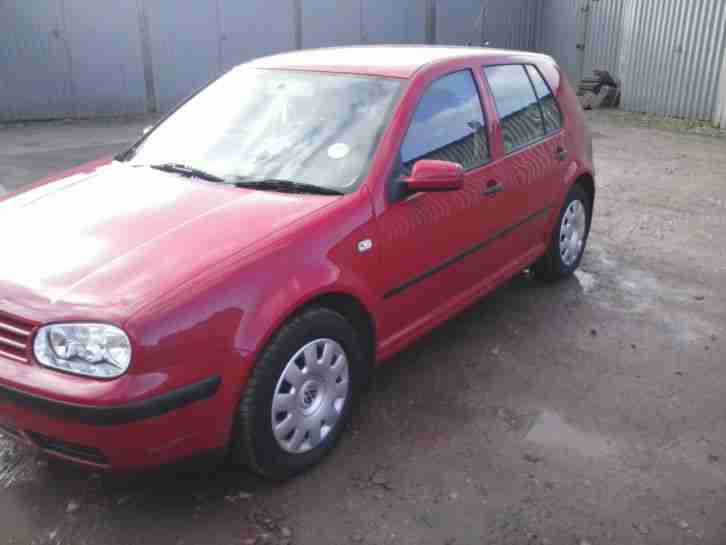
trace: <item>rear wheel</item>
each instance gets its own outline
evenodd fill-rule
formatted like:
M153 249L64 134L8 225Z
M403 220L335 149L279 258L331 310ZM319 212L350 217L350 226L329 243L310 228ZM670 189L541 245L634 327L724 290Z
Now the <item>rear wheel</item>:
M283 326L260 356L240 402L232 442L236 457L254 471L273 479L285 479L310 467L320 461L336 444L349 420L351 407L357 395L364 364L361 348L355 330L343 316L327 308L315 307L303 312Z
M536 262L533 268L536 276L544 280L553 281L569 276L577 269L583 256L589 232L591 217L591 209L590 200L587 194L581 186L575 185L570 190L559 215L558 221L553 231L547 252Z

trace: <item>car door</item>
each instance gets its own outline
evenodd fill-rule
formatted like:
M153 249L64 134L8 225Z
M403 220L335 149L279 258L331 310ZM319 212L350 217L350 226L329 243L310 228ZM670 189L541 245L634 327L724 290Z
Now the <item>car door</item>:
M515 204L510 217L509 243L509 260L515 260L532 253L536 254L547 242L546 223L553 206L558 182L563 178L562 166L566 153L563 147L563 137L560 130L561 123L559 111L551 92L535 67L518 64L486 66L483 71L487 85L494 100L498 118L498 130L501 158L502 177L508 181L507 191L511 192ZM540 100L532 76L538 77L537 86L544 102Z
M407 194L392 197L377 218L377 229L382 247L382 307L380 330L393 338L404 334L426 320L433 318L485 277L497 263L483 255L483 242L491 236L502 221L493 200L487 197L487 184L493 179L487 127L478 87L471 69L464 69L446 75L434 81L423 93L400 148L400 175L409 174L416 161L423 159L447 160L461 164L465 170L463 187L457 191ZM489 213L484 213L482 205L490 205ZM395 185L401 177L395 176L390 182Z

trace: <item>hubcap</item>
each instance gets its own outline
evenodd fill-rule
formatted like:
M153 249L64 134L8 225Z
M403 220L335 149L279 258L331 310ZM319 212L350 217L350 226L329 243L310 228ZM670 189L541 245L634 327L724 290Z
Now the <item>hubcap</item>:
M310 380L303 385L300 392L300 402L303 414L312 414L318 409L324 398L324 384L319 384L317 380Z
M330 339L317 339L307 344L295 353L285 366L276 386L272 399L271 421L273 434L281 448L290 453L302 453L317 447L337 424L348 397L349 385L349 373L347 357L340 344Z
M560 229L559 245L562 262L568 267L572 265L579 257L583 249L587 225L587 219L584 205L579 200L575 200L570 203L563 216Z

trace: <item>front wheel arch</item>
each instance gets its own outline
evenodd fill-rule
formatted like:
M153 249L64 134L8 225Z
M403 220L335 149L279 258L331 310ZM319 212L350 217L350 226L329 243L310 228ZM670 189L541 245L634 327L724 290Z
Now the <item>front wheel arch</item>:
M312 305L301 309L282 324L259 354L239 400L230 437L231 453L235 459L261 475L277 480L286 479L317 463L333 448L350 419L351 410L364 379L366 367L355 329L345 318L329 308ZM270 410L274 410L274 395L280 383L280 377L291 361L289 356L307 344L311 337L315 339L330 339L341 344L346 350L350 372L352 376L347 400L336 426L314 449L299 453L291 454L282 450L270 425Z
M254 355L252 369L256 365L260 356L275 338L276 333L288 323L311 308L325 308L337 313L347 320L356 332L361 346L364 363L362 386L366 386L369 382L371 373L375 363L377 331L376 324L371 311L361 298L354 295L349 291L331 289L308 294L291 304L283 311L277 311L277 319L270 323L263 329L256 323L253 334L248 328L249 324L242 323L237 333L238 340L251 333L249 345L242 347L239 341L240 348ZM244 391L244 383L240 388L238 395L242 395ZM269 312L262 309L261 314ZM244 319L249 319L249 315Z
M359 335L366 360L371 368L375 364L376 344L376 325L372 315L362 301L347 292L330 292L316 296L297 308L288 319L310 307L323 307L335 311L348 320Z

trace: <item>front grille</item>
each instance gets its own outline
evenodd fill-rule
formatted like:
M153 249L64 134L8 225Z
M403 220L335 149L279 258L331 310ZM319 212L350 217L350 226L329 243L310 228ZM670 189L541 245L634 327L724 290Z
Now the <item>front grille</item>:
M25 432L30 438L35 443L42 449L50 453L55 453L75 459L79 461L83 461L102 466L108 466L108 459L99 449L64 441L35 432L27 430Z
M33 325L23 320L0 313L0 355L19 362L28 363L27 351Z
M108 459L102 451L96 448L68 442L58 439L36 432L28 430L20 430L8 424L0 424L0 433L13 438L21 442L26 443L31 442L44 451L50 454L56 454L80 462L84 462L93 464L97 466L108 467Z

